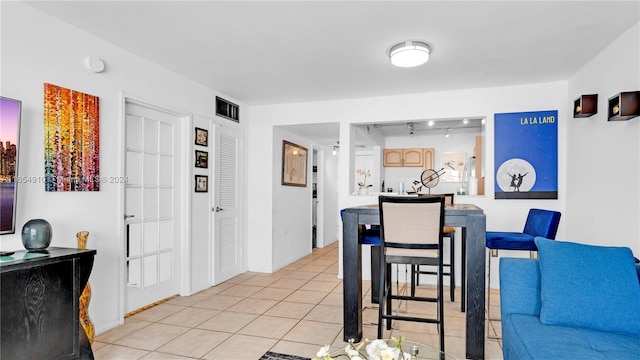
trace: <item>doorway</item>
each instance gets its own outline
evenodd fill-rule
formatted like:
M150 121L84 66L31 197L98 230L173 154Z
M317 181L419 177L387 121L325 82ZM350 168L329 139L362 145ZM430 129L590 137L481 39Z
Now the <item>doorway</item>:
M312 200L311 204L312 208L312 250L318 247L318 182L318 151L314 149L312 155Z
M124 202L125 206L125 285L124 309L127 313L178 293L180 284L180 268L179 253L182 228L181 196L185 193L181 177L182 147L182 123L187 119L184 115L125 98L125 175L128 180L125 186Z

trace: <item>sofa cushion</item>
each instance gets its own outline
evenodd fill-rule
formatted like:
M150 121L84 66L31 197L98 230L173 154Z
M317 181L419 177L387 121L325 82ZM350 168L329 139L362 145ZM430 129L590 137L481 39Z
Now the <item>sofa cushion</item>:
M514 359L522 360L533 359L574 360L579 359L599 360L622 359L637 359L640 352L640 338L633 336L589 329L542 324L536 315L512 314L502 319L503 352L505 360Z
M623 247L613 247L595 246L562 241L555 241L537 237L535 241L539 251L539 261L541 277L541 301L540 320L543 324L562 325L629 334L640 337L640 288L631 249Z
M504 257L500 259L499 273L500 271L500 306L502 319L513 313L526 314L539 316L541 305L540 280L539 262L537 259L519 258L510 258Z

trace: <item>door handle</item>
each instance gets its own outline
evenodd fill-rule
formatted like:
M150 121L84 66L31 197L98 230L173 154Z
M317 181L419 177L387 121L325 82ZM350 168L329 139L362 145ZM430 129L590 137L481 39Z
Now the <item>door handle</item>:
M134 215L126 215L125 213L124 218L125 219L132 218L136 216Z
M225 209L218 207L214 207L216 208L212 208L213 211L218 212L222 211Z
M126 227L126 255L127 259L129 256L130 250L130 224L127 224Z

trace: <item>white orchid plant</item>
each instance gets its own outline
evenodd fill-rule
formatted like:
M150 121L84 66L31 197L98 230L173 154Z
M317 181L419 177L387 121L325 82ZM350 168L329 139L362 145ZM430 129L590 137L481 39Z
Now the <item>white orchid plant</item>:
M371 184L367 184L367 177L371 177L371 175L370 170L358 169L357 168L356 172L359 176L363 176L363 181L358 183L359 188L362 189L368 188L374 186Z
M351 360L408 360L412 357L407 353L402 351L402 347L401 345L405 338L401 336L400 338L392 337L391 338L395 345L395 347L391 346L384 340L379 339L371 341L367 339L358 344L354 344L354 341L351 339L346 347L345 346L344 353L337 354L334 358L330 354L330 345L324 345L312 360L333 360L341 358L347 358ZM361 351L362 347L366 344L365 351Z

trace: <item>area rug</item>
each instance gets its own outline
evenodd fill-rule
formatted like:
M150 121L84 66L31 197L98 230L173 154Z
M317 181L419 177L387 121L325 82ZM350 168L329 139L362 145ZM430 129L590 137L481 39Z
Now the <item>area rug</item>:
M302 357L291 355L284 354L268 351L258 360L311 360L310 358Z

